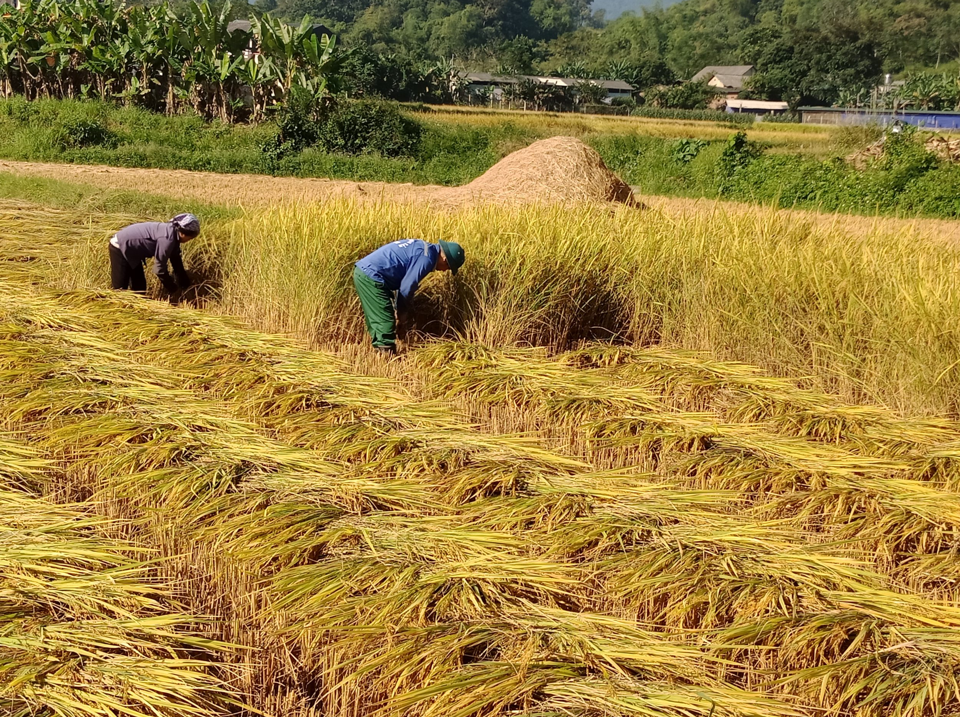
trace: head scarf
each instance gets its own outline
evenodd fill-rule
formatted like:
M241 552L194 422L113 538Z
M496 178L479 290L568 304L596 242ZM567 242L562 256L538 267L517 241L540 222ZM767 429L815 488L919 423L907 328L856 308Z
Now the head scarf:
M177 228L187 234L194 236L198 235L200 231L200 224L199 220L195 215L188 213L182 213L174 217L170 222Z

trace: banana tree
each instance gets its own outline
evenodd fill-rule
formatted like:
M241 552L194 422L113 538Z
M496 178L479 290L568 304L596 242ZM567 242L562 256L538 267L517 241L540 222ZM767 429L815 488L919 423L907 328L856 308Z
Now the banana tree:
M254 31L259 39L261 53L272 59L277 68L276 86L278 98L284 98L294 86L306 87L308 83L315 87L324 84L325 74L332 70L336 60L334 56L335 40L326 35L318 39L314 29L314 23L310 17L304 17L299 26L294 27L268 16L254 20Z
M273 97L270 89L276 86L278 75L278 70L272 59L257 53L247 59L237 70L237 78L241 88L241 96L245 96L249 91L250 103L250 119L255 122L265 119L267 109Z
M190 39L189 61L185 66L186 80L192 80L193 91L191 98L193 106L198 113L218 116L226 121L231 118L232 96L236 83L236 70L245 63L242 56L248 37L243 33L229 33L228 26L232 7L228 0L218 12L205 0L201 3L192 2L190 9L192 35Z
M168 6L158 10L158 15L163 14L165 22L158 23L164 29L158 38L157 45L161 65L160 72L162 78L161 82L164 89L164 98L165 110L168 115L174 114L177 110L178 89L181 85L185 72L188 55L187 50L189 39L187 35L181 28L178 20Z
M0 84L4 98L11 96L16 92L16 66L19 50L18 37L12 13L5 13L0 18Z
M304 38L301 42L303 62L298 77L298 84L311 93L315 100L319 100L326 93L330 79L340 67L343 58L335 54L335 39L327 35L318 38L317 33L311 32L309 36Z
M161 36L161 27L154 17L152 11L141 11L131 15L128 21L129 55L128 77L130 78L128 88L130 97L144 99L151 95L153 89L159 85L158 72L159 47Z
M167 0L151 7L95 0L26 0L22 7L0 13L0 95L22 93L28 98L86 96L89 92L104 100L110 97L175 113L187 104L203 115L231 121L250 96L250 115L255 121L263 118L271 105L283 102L293 88L305 88L315 99L328 93L341 57L332 38L318 35L310 18L293 27L269 17L253 20L258 47L249 32L228 32L231 4L215 9L206 1L192 0L183 19L175 15Z

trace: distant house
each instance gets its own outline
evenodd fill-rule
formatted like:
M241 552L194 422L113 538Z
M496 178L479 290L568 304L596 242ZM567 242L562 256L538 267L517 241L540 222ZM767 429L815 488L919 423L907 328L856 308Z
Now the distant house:
M704 68L693 77L691 81L698 82L706 81L708 85L720 94L724 95L729 99L736 99L745 86L746 80L754 74L756 69L751 65L740 65L738 66L708 66Z
M776 115L785 113L789 110L789 106L787 102L768 101L731 99L726 100L726 113L751 114L759 117L772 114Z
M466 82L468 91L473 95L478 95L483 92L489 92L492 99L498 102L502 100L506 88L519 83L521 78L481 72L472 72L463 75L463 80Z
M495 75L490 73L472 72L463 76L471 93L476 94L483 91L489 91L494 101L502 101L505 88L525 80L540 84L576 89L581 83L588 83L602 87L606 90L606 96L603 101L609 105L616 98L630 98L634 90L633 86L624 81L617 80L584 79L526 75L512 76Z
M881 127L893 126L898 123L912 125L922 129L935 130L960 130L960 112L950 112L915 110L878 110L847 108L799 107L803 124L836 125L846 126L853 125L877 125Z

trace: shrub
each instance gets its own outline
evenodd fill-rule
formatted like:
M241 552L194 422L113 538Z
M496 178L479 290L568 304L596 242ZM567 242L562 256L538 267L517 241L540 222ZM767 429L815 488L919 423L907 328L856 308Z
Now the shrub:
M99 121L79 118L64 120L57 129L55 137L56 144L65 149L79 149L88 147L115 146L117 142L117 137Z
M28 101L27 99L21 96L16 96L7 98L0 102L0 117L7 118L19 125L26 125L36 113L37 103Z
M676 163L686 164L693 160L707 144L705 140L685 138L675 141L671 146L671 157Z
M637 103L635 99L631 97L616 97L611 100L611 106L616 107L624 107L632 110L637 107Z
M948 164L929 172L910 184L898 199L901 207L908 212L943 217L960 217L960 167Z
M721 194L725 193L736 174L751 163L755 159L761 155L762 150L758 144L748 140L745 132L740 131L730 138L719 159L717 167L719 178L719 190Z
M755 121L752 115L726 113L718 110L689 110L654 107L645 105L632 110L630 114L634 116L655 119L667 119L722 122L740 125L753 125Z
M413 156L419 147L423 131L420 123L403 115L395 105L373 101L349 101L339 103L328 113L319 129L318 143L328 152L351 154L376 153L386 157Z

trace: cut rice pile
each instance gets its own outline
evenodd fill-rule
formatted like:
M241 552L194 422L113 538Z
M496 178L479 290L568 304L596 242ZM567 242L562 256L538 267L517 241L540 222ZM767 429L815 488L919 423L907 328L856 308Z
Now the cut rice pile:
M939 135L934 135L924 141L924 146L927 151L935 155L938 159L955 163L960 162L960 139L952 139ZM872 163L885 157L885 137L872 144L847 156L846 161L858 169L864 169Z
M595 202L618 202L633 206L637 205L630 187L608 168L596 151L576 138L560 136L538 141L509 155L469 184L440 193L439 199L451 203L478 201L518 204Z

